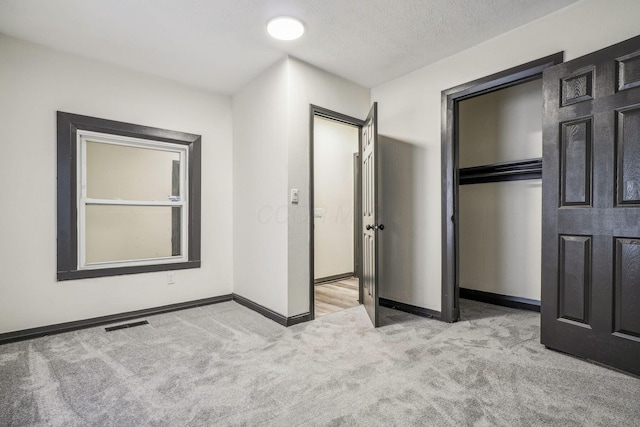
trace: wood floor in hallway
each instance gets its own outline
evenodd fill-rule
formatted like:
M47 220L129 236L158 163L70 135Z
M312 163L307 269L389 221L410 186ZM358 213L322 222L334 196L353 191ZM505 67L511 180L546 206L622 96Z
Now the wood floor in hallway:
M318 317L352 307L359 305L358 298L358 278L354 277L324 284L315 286L315 316Z

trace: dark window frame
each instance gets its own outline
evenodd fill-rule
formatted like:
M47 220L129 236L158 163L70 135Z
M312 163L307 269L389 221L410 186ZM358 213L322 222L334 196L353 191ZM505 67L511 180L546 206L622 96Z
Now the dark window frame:
M59 281L151 272L197 268L201 267L201 136L193 134L75 114L57 111L57 280ZM188 200L188 260L184 262L84 270L78 270L77 218L77 130L84 130L177 144L188 146L189 177Z

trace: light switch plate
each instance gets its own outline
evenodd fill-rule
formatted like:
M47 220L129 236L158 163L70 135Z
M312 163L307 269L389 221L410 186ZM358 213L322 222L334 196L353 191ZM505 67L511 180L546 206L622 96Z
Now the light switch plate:
M297 189L291 189L290 196L290 202L293 204L298 204L299 202L299 190Z

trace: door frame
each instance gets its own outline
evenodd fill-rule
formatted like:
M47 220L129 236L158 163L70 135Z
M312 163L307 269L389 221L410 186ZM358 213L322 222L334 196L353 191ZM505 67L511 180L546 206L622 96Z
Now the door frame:
M458 320L460 315L459 304L459 285L458 280L459 270L458 247L459 240L458 231L459 214L458 138L459 102L468 99L537 79L542 78L542 73L546 68L563 62L564 53L560 52L531 62L442 91L441 141L442 209L441 225L442 229L442 277L441 320L448 322L454 322Z
M360 152L356 153L353 153L353 175L354 183L353 187L354 201L353 205L354 213L354 251L353 255L354 259L354 273L359 280L362 278L362 241L361 237L362 223L362 212L361 208L362 200L361 165L361 157ZM359 295L359 302L362 303L362 296L363 286ZM359 141L361 141L361 132L359 132Z
M315 265L314 210L315 205L314 200L314 121L315 117L319 117L354 126L359 129L358 136L358 155L361 156L362 148L362 129L364 121L335 111L311 104L310 103L309 120L309 149L310 169L309 182L309 230L310 236L309 240L310 244L309 259L309 298L310 304L309 311L311 320L315 319ZM363 295L363 283L360 271L354 271L359 280L359 302L362 303ZM360 218L360 214L362 207L362 200L355 200L356 211L353 218ZM358 170L357 183L361 183L361 169ZM356 255L362 259L361 246L360 247L360 253ZM358 220L356 219L354 223L354 227L358 224ZM354 229L354 236L358 230Z

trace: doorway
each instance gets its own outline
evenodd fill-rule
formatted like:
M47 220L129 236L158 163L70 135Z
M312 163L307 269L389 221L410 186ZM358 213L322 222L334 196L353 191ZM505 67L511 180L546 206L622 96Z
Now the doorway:
M360 163L362 121L316 106L311 106L310 129L311 154L310 199L311 226L310 251L310 269L311 273L310 288L310 310L313 318L333 313L345 309L357 306L362 303L361 245L360 230L362 226L360 184L361 180Z
M501 254L491 252L488 246L501 243L503 249L515 248L526 243L518 241L513 235L487 234L493 228L500 227L500 220L495 216L497 205L487 206L487 196L493 196L494 201L506 195L524 197L528 203L539 199L540 188L526 184L530 179L539 180L542 168L541 154L522 145L516 149L512 146L502 147L498 144L484 146L483 141L478 138L478 129L490 127L485 118L475 125L468 122L474 110L483 111L487 109L487 103L498 103L507 92L531 92L540 80L544 69L562 62L564 54L558 53L497 74L446 90L442 92L443 113L442 168L443 198L442 246L443 252L442 304L441 315L443 321L452 322L460 319L459 295L479 299L484 297L486 301L521 308L525 305L535 306L536 300L532 298L511 296L513 283L506 283L518 280L519 269L507 268L505 277L496 276L497 269L492 265ZM511 209L514 216L522 207L515 197L511 197L511 203L502 207ZM511 230L521 231L521 218L507 217ZM537 290L526 289L525 295L534 297L539 290L539 284ZM474 263L473 259L478 253L487 258ZM494 120L493 126L500 131L501 125ZM463 260L471 260L461 268L461 255ZM533 265L532 260L525 259L523 263ZM465 123L461 123L461 117L467 118ZM479 272L480 283L476 281ZM541 132L541 122L537 131ZM464 230L465 238L460 238ZM487 289L487 281L492 281Z

